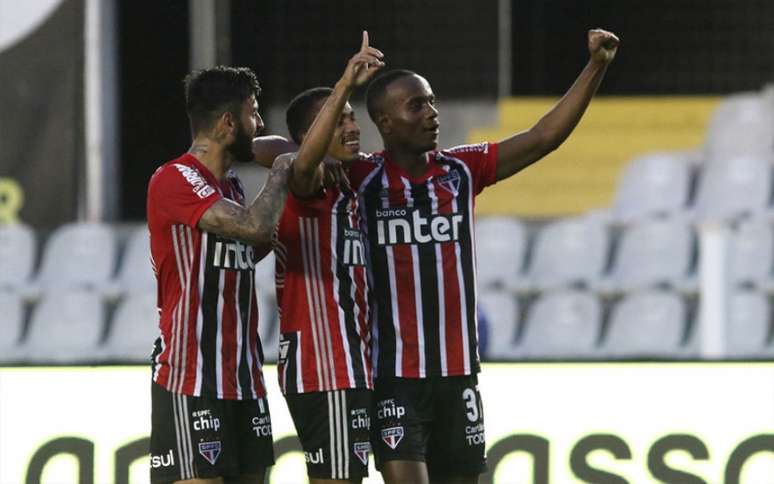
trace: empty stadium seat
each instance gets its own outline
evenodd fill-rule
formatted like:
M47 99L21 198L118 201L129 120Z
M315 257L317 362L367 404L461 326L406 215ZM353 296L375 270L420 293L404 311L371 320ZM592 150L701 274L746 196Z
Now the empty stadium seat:
M595 296L588 292L573 290L561 290L541 295L530 309L522 335L517 344L517 350L520 355L527 358L541 358L552 359L593 357L597 355L597 343L601 329L601 305Z
M29 282L34 268L37 248L36 244L37 240L33 229L23 224L0 225L0 290L22 291Z
M104 307L99 295L95 292L83 290L54 290L44 294L33 313L28 334L20 349L25 361L36 363L76 363L91 362L100 359L99 344L103 335L105 314Z
M689 292L696 291L696 280L690 275L694 253L695 239L690 225L680 217L674 217L667 219L656 219L646 220L628 227L623 234L609 275L600 287L604 290L618 293L634 291L655 286L666 285Z
M268 362L277 362L279 347L279 328L280 324L276 300L273 289L270 291L258 289L259 318L258 323L260 337L265 361Z
M684 210L689 198L691 175L691 168L686 152L665 152L651 154L637 158L629 162L618 182L614 199L610 214L611 220L616 223L627 224L651 216L661 216Z
M528 244L527 230L521 222L512 217L482 217L476 221L476 236L477 281L479 288L509 288L518 285L521 280L521 272Z
M527 281L533 289L544 290L581 285L593 285L601 276L607 263L609 245L607 229L600 221L585 217L578 217L557 221L546 225L538 232L535 243L533 256L526 275Z
M774 357L774 348L770 342L771 322L771 314L770 301L766 295L755 291L736 291L730 296L728 322L726 329L725 346L726 356L739 358L752 357Z
M131 294L120 303L115 312L108 336L100 351L102 358L112 361L120 361L134 363L149 363L155 339L159 336L159 313L157 307L156 291L152 292L139 292Z
M150 258L149 233L147 227L143 226L134 230L128 239L118 274L114 282L113 292L116 296L124 294L132 294L148 292L156 293L156 282Z
M23 300L19 294L15 292L4 292L0 291L0 314L2 314L0 325L2 329L0 332L0 363L5 363L14 361L19 357L18 348L24 328L24 311Z
M42 291L82 288L100 292L106 289L115 269L116 257L116 244L113 229L107 225L87 223L75 223L62 226L53 233L44 248L41 268L35 282Z
M742 221L734 232L730 240L729 261L728 268L730 272L731 284L736 285L753 285L763 287L769 285L774 267L774 230L770 221L760 218Z
M613 307L608 328L600 349L606 357L621 358L663 358L688 356L687 349L682 345L688 323L685 305L679 295L663 291L644 291L628 295Z
M512 359L518 356L518 351L516 347L516 338L518 329L519 307L518 300L512 293L504 291L488 291L481 294L478 300L479 307L486 322L487 342L481 356L486 359L505 360Z
M767 158L748 157L719 158L708 160L705 164L699 180L695 209L695 216L702 221L727 221L764 212L768 205L771 196L772 176L772 167Z
M706 133L705 150L709 159L723 159L740 155L758 157L766 157L771 155L774 147L774 105L767 101L766 96L756 92L751 93L742 93L726 97L716 109L711 118Z

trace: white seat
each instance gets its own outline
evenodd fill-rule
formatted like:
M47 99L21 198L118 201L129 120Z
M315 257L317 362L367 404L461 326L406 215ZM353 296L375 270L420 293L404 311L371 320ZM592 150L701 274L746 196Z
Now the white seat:
M278 357L279 347L279 329L280 323L276 299L274 291L258 290L258 296L259 316L258 323L259 333L265 362L276 362Z
M687 313L685 305L679 295L663 291L645 291L628 295L613 307L608 330L604 338L600 349L609 357L643 358L656 357L661 358L686 356L686 349L683 345L683 340L687 326Z
M480 314L480 333L482 325L486 327L486 344L482 352L482 358L504 360L516 358L518 354L516 340L518 328L519 308L518 301L511 292L500 291L489 291L481 294L478 299Z
M774 145L774 108L767 96L757 92L749 92L728 96L723 100L712 114L706 133L705 150L709 159L721 159L740 155L757 157L764 156L769 156Z
M477 220L476 225L476 237L477 281L479 288L512 288L519 284L523 263L527 248L527 230L521 222L511 217L484 217Z
M100 358L99 344L103 335L105 310L98 294L83 290L55 290L46 293L33 313L28 334L21 348L25 361L40 363L77 363L92 362Z
M539 298L529 312L522 336L517 344L518 350L521 355L528 358L585 358L597 356L597 343L601 329L601 306L597 298L588 292L573 290L562 290L545 294Z
M156 281L151 262L149 233L147 227L143 226L134 230L128 240L118 274L115 280L116 295L125 294L129 295L156 291Z
M730 243L730 258L728 266L732 284L736 285L747 284L765 287L771 280L774 267L774 230L770 221L760 218L742 221L733 233Z
M20 295L15 292L0 292L0 314L2 314L2 331L0 331L0 362L12 362L19 358L19 347L24 328L24 310L23 301Z
M0 290L22 291L29 282L34 268L37 246L37 241L34 230L25 224L16 224L0 225Z
M582 217L578 217L554 222L543 227L537 234L532 261L527 272L528 283L537 290L547 290L578 285L593 285L601 276L607 263L609 243L605 225L595 220Z
M739 157L710 159L705 163L702 174L699 179L695 210L697 219L704 221L726 221L765 212L771 195L772 175L772 167L767 159L747 156L737 156Z
M661 285L668 285L678 289L692 288L696 281L690 277L695 244L694 236L690 226L681 218L675 218L646 220L628 227L623 233L619 248L605 285L613 292L629 292Z
M615 196L610 214L612 221L622 224L628 224L652 216L665 215L683 210L688 202L691 174L691 169L687 154L683 152L654 153L630 160L617 184Z
M113 231L109 226L89 223L75 223L62 226L53 233L45 246L41 268L35 281L42 291L82 288L100 292L106 289L115 269L116 255L116 245Z
M735 291L730 298L729 313L727 321L725 342L726 356L739 358L752 357L774 357L774 348L769 340L771 328L771 312L769 300L764 294L756 291Z
M160 335L158 314L156 292L132 293L118 305L106 340L101 349L102 357L107 360L114 360L132 363L142 363L149 362L155 339Z

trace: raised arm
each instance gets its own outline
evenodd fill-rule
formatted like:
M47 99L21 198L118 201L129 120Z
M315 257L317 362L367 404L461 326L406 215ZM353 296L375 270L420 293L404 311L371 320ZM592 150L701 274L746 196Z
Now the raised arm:
M323 174L321 164L326 155L338 122L344 107L354 89L364 84L384 65L382 52L369 46L368 33L364 30L360 51L350 59L341 78L337 82L332 92L314 119L299 148L290 177L290 185L293 192L300 196L308 196L314 194L321 186Z
M274 162L279 155L297 151L298 147L294 142L278 135L267 135L254 138L252 148L255 161L261 166L268 168L272 168Z
M289 153L277 158L261 191L255 198L250 206L246 208L227 199L220 199L207 209L200 219L198 225L203 230L259 247L259 253L270 247L272 235L282 213L287 194L288 178L293 157Z
M529 130L514 135L499 144L496 177L501 180L509 177L542 158L560 146L572 132L580 120L601 82L609 64L613 59L617 51L619 40L614 34L600 29L595 29L588 32L588 47L590 54L590 59L580 75L560 101Z

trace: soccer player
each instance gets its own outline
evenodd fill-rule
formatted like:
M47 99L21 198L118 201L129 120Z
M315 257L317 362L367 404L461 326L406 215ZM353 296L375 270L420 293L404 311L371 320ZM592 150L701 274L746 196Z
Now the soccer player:
M289 181L290 190L275 238L277 296L280 313L280 356L278 364L279 380L305 454L309 478L312 483L360 482L368 473L370 409L372 383L367 279L363 241L360 234L357 196L344 180L341 184L323 187L323 159L326 155L343 163L345 169L352 160L359 158L359 129L347 100L354 89L363 84L383 65L382 53L370 46L365 31L360 51L352 57L334 89L317 88L304 91L291 102L287 111L288 127L294 141L300 145Z
M159 167L151 178L148 189L147 212L153 266L157 278L161 336L157 339L152 357L151 481L156 482L217 483L263 483L266 468L274 463L271 424L262 372L262 352L258 329L258 313L254 282L254 265L270 250L271 237L285 203L290 157L278 157L264 187L249 207L245 207L243 188L231 167L238 162L252 161L251 140L263 126L256 101L261 89L253 72L246 68L217 67L191 73L185 80L185 95L193 142L187 153Z
M368 85L367 108L383 139L385 150L353 164L349 180L361 193L362 226L368 243L369 270L376 324L374 329L375 419L372 423L375 460L387 483L420 483L435 482L474 483L485 468L485 451L483 409L476 376L480 368L477 347L476 293L473 217L475 197L487 186L509 177L557 149L577 125L617 51L618 37L602 30L590 30L587 41L591 58L563 99L530 129L499 142L460 146L446 150L437 150L439 124L433 91L426 79L410 71L400 70L383 73Z

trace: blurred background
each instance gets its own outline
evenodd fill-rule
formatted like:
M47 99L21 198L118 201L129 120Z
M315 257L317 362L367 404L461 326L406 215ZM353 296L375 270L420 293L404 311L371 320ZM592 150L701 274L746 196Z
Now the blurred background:
M283 114L288 101L305 88L334 84L367 29L372 43L387 55L388 68L409 68L428 78L439 101L442 147L504 138L533 125L566 91L587 61L586 30L601 26L622 38L619 52L583 121L563 147L522 173L485 191L478 199L477 245L481 355L487 362L570 362L766 362L774 356L774 200L772 194L774 137L774 2L767 0L587 0L428 0L424 1L314 0L0 0L0 360L9 366L146 364L155 332L155 285L148 261L145 203L147 181L157 167L188 149L190 142L181 81L189 70L223 63L254 68L263 88L259 101L268 134L287 135ZM261 333L269 362L276 358L277 322L273 296L273 261L261 262L257 276L261 302ZM358 92L353 99L366 151L382 147ZM257 165L238 167L250 195L258 192L265 174ZM774 431L774 395L765 394L772 407L754 420L754 433ZM756 379L739 392L761 387Z

